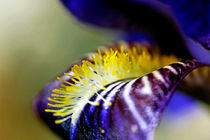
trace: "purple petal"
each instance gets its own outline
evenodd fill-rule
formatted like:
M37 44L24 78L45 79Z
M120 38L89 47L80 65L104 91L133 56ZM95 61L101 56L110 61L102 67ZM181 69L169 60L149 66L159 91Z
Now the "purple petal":
M77 123L76 127L72 127L73 132L72 139L118 139L125 140L130 139L151 140L156 127L158 126L160 118L168 103L175 89L182 79L192 70L197 67L201 65L201 64L195 61L187 60L189 61L175 63L171 65L167 66L147 75L140 78L134 79L127 81L122 81L116 82L112 84L106 86L107 90L104 96L105 99L113 103L111 107L101 100L100 106L94 106L87 104L84 109ZM100 97L95 96L90 100L94 101L99 100ZM113 84L115 84L115 87L110 88ZM100 94L104 91L100 91L98 93Z
M208 0L158 0L165 3L169 5L171 8L177 20L181 26L181 28L186 36L185 39L188 45L188 49L195 58L200 61L204 63L210 64L210 1Z
M104 101L96 94L92 96L87 100L93 101L98 100L99 106L94 106L85 102L77 119L73 122L71 118L59 124L55 124L55 120L59 120L63 119L60 114L60 118L52 115L53 113L45 112L45 109L49 109L54 110L53 106L48 104L49 102L48 98L50 97L53 89L58 89L62 87L61 83L66 84L61 81L56 80L46 85L46 87L41 91L34 101L34 108L36 112L52 130L58 134L63 138L68 139L144 139L149 139L157 126L162 113L170 99L176 87L186 74L195 68L201 65L200 63L194 60L187 60L189 61L175 63L158 70L143 77L131 80L122 80L106 85L107 89L100 89L97 93L104 97L107 102ZM61 78L65 81L71 83L71 76L62 75ZM123 43L110 45L109 47L113 49L118 49ZM124 41L124 45L131 48L137 46L138 43L134 43L126 44ZM111 106L106 104L108 102L113 104ZM87 57L83 59L91 61ZM83 62L79 61L78 66ZM67 73L72 73L68 69ZM152 57L152 53L150 52Z
M184 32L190 37L198 41L206 48L210 49L210 43L209 45L210 35L210 1L208 0L163 0L158 0L167 3L172 9L177 19L181 25Z
M210 11L210 2L207 0L198 1L194 0L183 0L185 1L177 0L161 0L157 1L153 0L148 1L142 0L121 0L117 1L107 0L99 0L101 1L93 0L61 0L66 7L80 20L90 24L93 24L99 26L120 29L122 29L127 32L143 32L143 34L149 34L158 44L163 50L170 53L175 54L180 57L189 59L193 57L200 61L204 63L210 64L210 51L207 50L210 49L210 27L209 25L210 19L209 15ZM205 59L200 57L205 53ZM167 3L171 8L171 9L166 5ZM207 48L202 50L202 47ZM180 24L181 30L179 27Z
M87 23L99 26L112 28L119 29L123 30L127 32L138 32L142 31L145 33L150 35L158 44L164 50L170 53L175 54L183 58L191 58L191 55L186 48L185 42L177 24L171 13L169 8L166 5L154 0L147 1L145 0L99 0L101 1L95 0L61 0L64 5L66 6L68 10L80 20Z

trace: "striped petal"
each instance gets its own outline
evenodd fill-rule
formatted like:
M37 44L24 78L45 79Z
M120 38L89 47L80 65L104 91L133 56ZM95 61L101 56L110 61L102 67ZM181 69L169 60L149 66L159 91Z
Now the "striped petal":
M81 61L74 65L56 80L47 85L39 94L34 101L34 108L37 113L46 123L51 129L65 139L141 139L143 140L152 139L153 134L159 122L161 115L169 101L175 89L182 79L191 71L197 67L202 66L202 64L194 60L189 60L178 63L179 59L175 57L162 54L154 48L137 43L129 43L121 42L109 46L108 48L101 49L96 53L94 53L82 59Z
M128 139L149 140L153 139L153 134L156 127L158 126L160 118L174 91L176 87L183 78L193 69L202 65L194 60L187 60L189 61L180 62L169 65L140 78L134 79L115 82L106 86L106 90L100 90L99 93L107 100L112 102L112 106L109 106L98 97L94 95L90 100L100 102L100 106L94 106L87 104L84 109L78 121L76 126L72 126L71 130L72 134L72 139L117 139L124 140Z

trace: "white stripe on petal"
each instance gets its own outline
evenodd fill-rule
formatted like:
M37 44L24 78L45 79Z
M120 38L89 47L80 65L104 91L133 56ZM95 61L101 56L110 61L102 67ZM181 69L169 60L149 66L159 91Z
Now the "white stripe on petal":
M124 91L123 92L123 96L126 103L130 111L133 115L137 122L139 126L142 130L146 130L147 129L147 125L146 123L143 119L141 115L140 115L136 109L135 105L130 97L130 94L129 96L131 89L131 88L133 84L137 79L130 81L125 87Z
M178 74L176 70L177 69L175 69L171 66L165 66L164 68L168 69L172 72L177 75Z
M124 82L122 83L116 87L110 92L106 98L106 101L111 102L112 102L112 99L123 85L126 83ZM106 103L102 104L104 105L104 109L107 109L111 106Z
M141 90L141 93L144 94L151 95L152 93L151 84L150 86L150 81L149 81L147 76L143 76L142 78L142 82L143 86Z
M117 82L112 84L111 84L104 90L100 93L101 96L105 96L112 88L121 83L122 82ZM94 102L97 102L101 100L101 97L99 96L98 95Z

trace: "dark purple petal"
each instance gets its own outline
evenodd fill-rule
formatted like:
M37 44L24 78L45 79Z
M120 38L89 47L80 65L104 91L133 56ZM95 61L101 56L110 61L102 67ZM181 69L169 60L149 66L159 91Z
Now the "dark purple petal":
M132 32L122 33L119 37L118 39L120 40L124 40L128 42L139 42L143 43L144 42L148 44L150 44L154 46L155 46L156 43L152 37L146 34L142 34L136 31L137 32Z
M179 23L183 32L186 35L185 39L188 45L188 49L195 58L200 61L204 63L210 64L210 1L208 0L158 0L165 3L169 5L171 8L176 19Z
M210 48L210 27L209 23L210 19L209 16L210 2L207 0L198 1L194 0L183 0L185 1L177 0L148 0L150 1L142 0L99 0L101 1L93 0L61 0L68 9L80 20L87 23L110 28L122 29L127 32L143 32L146 36L150 35L158 44L164 51L175 54L180 57L189 59L193 56L195 58L200 61L204 63L210 64L210 51L206 50ZM206 54L204 58L202 57L203 53ZM202 47L207 48L202 50ZM179 24L182 28L180 30Z
M62 2L68 9L74 15L80 20L87 23L110 28L122 29L127 32L136 32L142 31L145 33L150 35L158 44L164 50L170 53L172 53L183 58L191 58L191 56L186 48L186 45L182 35L171 13L169 8L166 5L154 0L132 0L134 1L128 0L99 0L101 1L95 0L61 0Z
M158 0L167 3L172 9L177 19L181 25L184 32L190 37L198 41L206 48L210 49L210 5L210 1L208 0Z

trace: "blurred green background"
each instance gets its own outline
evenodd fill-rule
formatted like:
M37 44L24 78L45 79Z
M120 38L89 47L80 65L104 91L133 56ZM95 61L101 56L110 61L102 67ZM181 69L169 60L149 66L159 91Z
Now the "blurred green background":
M37 119L32 110L32 102L33 98L41 88L58 74L66 69L75 61L82 57L83 55L101 45L104 45L115 39L113 34L83 25L79 23L71 16L69 14L59 2L58 0L38 0L34 1L24 0L20 0L16 1L12 0L0 0L0 140L42 140L49 139L56 140L60 138L51 132L48 128ZM165 119L160 126L156 135L156 140L198 140L210 140L210 114L205 107L198 107L194 112L193 118L189 115L185 118ZM178 122L184 125L178 125L177 122Z

